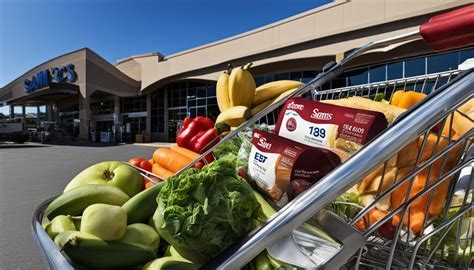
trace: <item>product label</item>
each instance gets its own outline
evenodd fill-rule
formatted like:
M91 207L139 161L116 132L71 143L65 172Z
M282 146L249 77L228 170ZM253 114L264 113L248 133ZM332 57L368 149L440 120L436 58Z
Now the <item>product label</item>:
M388 124L383 114L378 112L366 110L356 109L329 104L323 103L302 98L294 98L287 101L280 113L275 132L280 136L311 146L334 147L334 142L339 138L354 142L362 145L369 141L385 129Z
M328 149L311 147L264 131L254 130L252 137L252 146L249 157L248 164L248 174L253 182L277 203L285 204L287 200L295 197L332 170L341 163L341 158L335 153ZM292 186L293 180L298 180L288 196L287 192Z
M250 177L255 181L256 181L258 186L265 189L269 189L275 185L276 175L276 170L275 166L279 157L279 154L273 153L265 153L259 150L253 145L249 157L248 169Z
M283 125L280 129L278 135L306 145L312 146L329 147L334 147L334 143L337 137L338 125L336 124L313 123L302 118L298 112L293 110L286 110L282 120Z

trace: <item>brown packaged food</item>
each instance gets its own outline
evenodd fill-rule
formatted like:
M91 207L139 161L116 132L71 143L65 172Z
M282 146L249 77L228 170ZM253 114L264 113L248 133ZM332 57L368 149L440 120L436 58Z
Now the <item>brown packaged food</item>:
M257 130L253 130L252 139L252 147L250 153L248 164L248 174L251 180L261 189L276 202L280 205L284 205L288 201L292 199L308 188L334 169L350 155L339 150L314 147L307 146L281 137L277 135L263 131Z

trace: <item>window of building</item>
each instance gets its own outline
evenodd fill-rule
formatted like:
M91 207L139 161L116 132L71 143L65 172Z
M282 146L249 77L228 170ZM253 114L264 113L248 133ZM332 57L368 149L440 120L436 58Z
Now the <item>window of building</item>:
M9 106L0 106L0 120L1 122L5 122L10 116L10 110Z
M121 99L121 113L142 112L147 111L147 103L146 105L147 100L147 96L145 95L140 95L142 96L126 97Z
M79 106L80 105L76 104L72 106L62 107L57 107L57 125L58 127L57 132L65 135L78 136L79 130L78 122L76 122L76 119L79 119ZM61 135L56 134L59 136Z
M151 94L151 131L162 133L166 131L166 125L168 128L169 139L172 140L182 120L187 117L206 116L214 120L218 117L219 110L217 105L215 83L191 82L182 82L170 84L163 87ZM167 113L167 123L166 120L165 113ZM165 109L165 104L167 105Z
M450 52L452 53L448 53L430 56L427 57L427 70L428 74L431 73L453 70L457 69L459 62L459 52Z
M404 77L409 77L426 74L426 60L423 56L423 58L417 58L404 61Z
M165 89L161 89L157 91L156 91L151 94L151 129L152 132L157 132L161 133L165 132Z
M385 81L386 79L387 66L385 65L380 65L378 66L370 67L369 70L369 82L378 82Z
M391 80L401 78L403 77L403 62L393 62L395 63L391 63L387 64L387 80Z
M346 73L347 83L348 86L363 84L369 83L368 82L368 68L361 68L363 69L359 69L352 71L350 71Z
M466 60L472 58L474 58L474 48L470 48L470 49L460 51L459 54L459 64L463 63Z
M90 104L90 107L92 115L97 115L110 114L114 113L114 100L106 100L102 101L93 103Z

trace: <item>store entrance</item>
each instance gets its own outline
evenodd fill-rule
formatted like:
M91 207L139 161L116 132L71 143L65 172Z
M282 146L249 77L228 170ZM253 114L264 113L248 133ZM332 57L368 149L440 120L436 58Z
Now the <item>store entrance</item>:
M95 137L91 139L95 142L102 142L109 143L114 142L113 133L113 127L114 123L113 120L105 120L101 121L97 121L96 123L96 127L95 132L91 135Z
M132 117L124 116L123 119L123 128L122 141L128 143L132 143L136 142L136 135L143 135L146 129L146 117Z
M180 129L182 125L184 119L187 115L186 107L176 107L174 108L170 108L168 111L168 141L171 142L176 142L176 135L177 133Z

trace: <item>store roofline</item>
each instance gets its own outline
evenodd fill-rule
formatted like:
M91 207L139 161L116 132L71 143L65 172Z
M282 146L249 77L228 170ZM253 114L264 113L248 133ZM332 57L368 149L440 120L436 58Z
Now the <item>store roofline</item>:
M140 58L152 56L158 56L160 60L165 60L187 54L192 52L197 51L218 45L257 33L264 31L283 24L302 18L321 11L350 1L348 0L334 0L334 1L325 5L314 8L305 12L300 13L295 15L261 27L244 32L240 34L235 35L209 43L199 46L195 47L179 52L165 56L158 52L142 54L120 59L116 61L116 65L128 61L132 60L136 58Z
M201 50L210 47L221 44L244 37L252 35L275 27L298 19L303 18L312 14L320 12L327 9L335 7L335 6L349 2L351 0L334 0L334 1L325 5L317 7L312 9L292 16L264 26L254 29L226 38L213 42L203 45L189 49L184 51L165 56L164 60L180 56L192 52Z
M150 53L147 53L135 55L117 60L116 61L115 65L117 65L121 63L129 61L137 58L141 58L153 56L158 56L158 59L161 60L165 58L165 56L159 52L154 52Z

